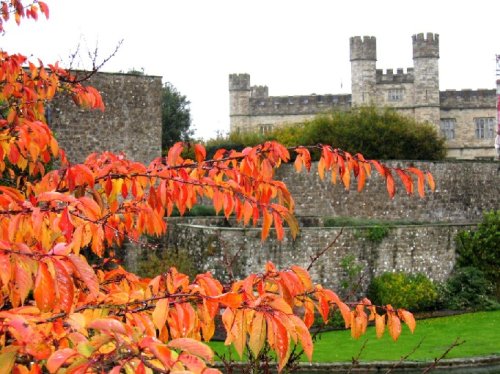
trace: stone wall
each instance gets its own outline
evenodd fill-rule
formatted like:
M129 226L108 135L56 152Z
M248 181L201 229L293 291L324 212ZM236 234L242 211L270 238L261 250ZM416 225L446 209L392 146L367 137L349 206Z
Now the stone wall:
M123 152L135 160L148 163L153 159L161 155L161 119L162 81L160 76L153 76L113 73L97 73L87 82L100 91L106 108L104 112L96 110L92 111L79 108L73 103L71 99L63 94L59 94L49 107L48 121L56 135L61 147L65 149L70 161L75 162L82 162L90 153L104 151Z
M407 196L402 185L397 183L398 192L393 199L389 199L384 182L374 169L371 177L363 191L358 194L354 180L349 191L345 191L344 187L338 183L334 186L329 180L321 181L316 171L317 166L314 162L310 173L295 173L291 165L286 165L278 170L278 177L286 183L296 202L296 214L300 216L335 216L385 219L386 220L401 220L421 222L479 222L484 211L500 208L500 163L496 162L467 161L427 162L390 161L385 164L397 167L406 167L412 165L432 173L436 182L436 190L433 194L428 191L423 200L417 195Z
M236 278L244 277L249 274L262 272L267 261L271 261L281 269L294 264L307 268L314 256L332 242L341 231L338 241L311 267L311 275L314 281L338 290L341 283L347 276L340 262L347 256L353 256L354 263L362 267L361 291L365 291L372 278L385 272L400 271L411 273L425 273L432 279L439 282L444 281L450 273L455 262L455 250L454 237L459 230L470 229L470 225L450 225L398 226L390 227L387 236L379 243L371 241L368 234L373 228L367 227L334 228L316 227L302 227L297 238L293 241L287 230L285 238L282 242L276 241L273 229L270 236L265 242L261 241L259 228L218 227L220 218L190 220L178 219L169 219L168 234L165 238L164 250L186 252L199 272L211 271L219 280L229 281L228 263ZM129 249L127 268L134 270L136 258Z

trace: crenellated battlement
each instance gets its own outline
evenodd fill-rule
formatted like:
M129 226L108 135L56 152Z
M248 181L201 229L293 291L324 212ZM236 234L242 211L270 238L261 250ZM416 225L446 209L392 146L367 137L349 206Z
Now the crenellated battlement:
M311 94L313 95L289 96L254 97L250 98L250 112L254 115L286 115L313 114L330 110L335 109L347 110L351 107L351 94L331 95L321 95Z
M497 98L495 89L480 89L476 90L468 89L463 89L461 90L448 90L440 92L440 105L442 109L455 109L459 108L461 109L484 108L495 108Z
M406 73L403 68L398 68L394 74L393 69L388 69L384 72L381 68L376 70L376 84L395 83L414 83L414 68L408 67Z
M269 91L267 86L252 86L251 89L251 97L256 98L266 98L269 96L268 91Z
M250 84L250 75L245 73L241 74L230 74L229 77L229 90L232 91L247 91L251 89Z
M412 36L413 46L413 58L439 58L439 34L430 33L424 34L425 33L420 33Z
M376 38L372 36L356 36L350 38L350 61L363 60L369 60L376 61Z

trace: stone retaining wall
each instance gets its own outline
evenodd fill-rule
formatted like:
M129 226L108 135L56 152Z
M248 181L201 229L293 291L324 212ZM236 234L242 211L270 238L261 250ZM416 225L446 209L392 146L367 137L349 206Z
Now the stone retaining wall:
M222 281L229 281L228 263L232 263L231 268L236 278L242 278L249 274L263 271L266 262L271 261L281 269L294 264L307 268L314 256L333 241L342 229L342 233L336 243L315 263L310 272L313 280L327 287L338 290L341 283L347 276L341 265L341 260L352 254L355 263L362 266L361 293L365 291L372 278L384 272L393 271L402 271L410 273L423 273L435 281L444 281L450 273L455 262L455 250L454 237L458 231L471 228L471 225L452 224L401 226L389 227L387 235L379 243L369 240L369 232L374 228L369 226L342 228L308 227L302 228L297 238L293 241L288 232L282 242L277 241L273 232L265 242L261 241L259 228L217 227L217 218L199 220L193 220L189 223L182 219L169 219L168 233L165 237L162 250L181 251L190 258L198 273L209 271ZM127 268L134 270L139 252L128 250Z

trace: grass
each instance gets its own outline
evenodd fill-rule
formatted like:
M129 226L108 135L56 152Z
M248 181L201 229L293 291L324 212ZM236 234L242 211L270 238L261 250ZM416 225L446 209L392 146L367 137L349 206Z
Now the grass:
M457 338L466 342L452 349L446 358L457 358L500 354L500 311L490 311L464 314L447 317L434 318L417 321L417 327L413 335L409 331L405 325L403 331L397 342L393 341L388 335L387 331L380 340L376 338L373 327L369 327L366 334L358 340L352 339L348 330L325 332L320 335L314 346L313 362L337 362L350 361L359 354L366 340L366 344L359 357L360 361L379 361L383 360L396 361L410 353L421 342L420 347L406 360L421 361L430 361L442 355ZM227 352L227 348L220 342L209 343L220 354ZM232 357L239 357L235 352Z

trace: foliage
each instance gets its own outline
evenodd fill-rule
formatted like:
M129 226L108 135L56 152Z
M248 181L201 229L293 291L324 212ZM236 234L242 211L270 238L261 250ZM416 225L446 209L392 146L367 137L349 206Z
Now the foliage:
M381 243L383 239L387 237L389 233L389 229L388 225L383 224L385 225L373 225L357 231L357 235L358 235L365 238L369 241L375 244L379 244Z
M213 139L206 140L205 145L207 153L207 157L212 158L219 149L234 150L241 151L248 146L252 147L263 143L267 140L266 137L260 134L252 132L233 132L225 136L219 136Z
M426 222L419 221L405 220L397 220L389 221L375 218L373 219L353 217L347 217L338 216L334 217L327 217L323 218L323 227L337 227L360 226L379 226L392 227L398 225L419 225L426 224Z
M413 331L416 324L411 313L388 306L376 307L367 299L347 305L332 291L312 282L308 271L295 265L280 270L268 262L262 272L224 286L209 273L198 274L192 279L173 268L159 269L160 275L145 279L116 265L113 250L127 240L136 241L143 235L158 236L166 232L166 219L176 207L182 215L201 201L212 201L215 211L245 224L260 224L262 241L271 235L282 241L286 223L293 238L298 233L298 224L293 214L294 202L285 184L273 178L275 169L290 159L290 151L296 154L294 165L297 172L311 168L310 150L321 153L317 171L322 179L327 173L347 187L355 180L360 191L374 168L384 178L390 198L396 193L394 174L401 179L407 192L414 193L413 175L417 183L416 191L423 197L425 184L434 189L432 175L414 168L391 169L375 160L365 160L361 154L353 155L327 146L301 147L289 150L275 141L237 151L219 150L208 160L203 145L192 145L194 159L183 159L185 145L179 142L170 147L165 157L158 157L147 166L110 152L89 155L83 164L72 164L66 158L46 122L43 109L56 93L67 92L76 104L84 108L105 110L99 91L85 85L56 64L46 66L29 62L25 56L0 51L0 102L5 103L4 115L0 120L0 172L15 172L13 165L34 178L10 187L0 186L0 360L3 371L65 373L173 372L214 373L218 371L206 367L213 361L213 351L200 340L209 341L214 333L216 316L220 314L227 334L226 344L233 344L240 357L247 346L257 358L262 350L274 351L279 371L285 366L293 346L300 346L308 359L312 358L313 346L309 329L317 313L326 321L332 309L340 311L354 339L364 333L369 320L375 320L377 336L386 329L395 341L401 334L401 320ZM48 16L48 7L41 1L24 8L20 0L3 2L0 16L5 22L12 13L18 22L24 17L35 18L39 9ZM59 169L47 172L44 166L52 158L58 158ZM90 255L99 260L89 264Z
M339 148L352 153L362 153L365 157L381 159L432 160L442 160L446 155L445 141L439 134L434 125L427 123L420 123L389 108L380 109L373 107L362 106L353 108L348 111L337 111L317 116L313 119L304 123L279 127L264 136L266 140L275 140L287 146L326 144L334 144ZM242 140L241 145L254 145L250 142L246 143L252 137L264 137L263 135L252 134L254 135L233 135Z
M383 305L390 304L400 308L416 311L427 310L434 307L438 298L437 288L432 281L427 278L424 274L408 274L400 272L391 273L387 272L373 278L369 286L367 295L374 303Z
M470 230L459 232L456 238L458 256L456 265L459 267L472 266L482 271L488 280L494 284L496 288L496 295L497 301L500 301L500 210L495 211L485 212L482 222L478 226L476 230Z
M343 257L340 262L340 266L342 270L340 285L341 289L339 292L341 296L345 299L353 298L357 293L359 291L362 271L363 271L363 266L356 262L355 256L351 254Z
M456 268L444 284L440 287L439 291L441 302L444 308L455 310L484 310L500 308L500 305L494 301L494 294L493 285L487 280L482 271L471 266L466 267Z
M194 131L191 127L190 107L189 107L190 103L185 96L180 93L171 83L168 82L164 84L162 91L162 153L166 154L168 149L177 142L181 141L186 142L190 141L193 135Z

